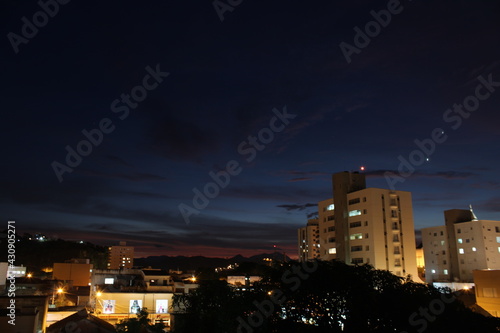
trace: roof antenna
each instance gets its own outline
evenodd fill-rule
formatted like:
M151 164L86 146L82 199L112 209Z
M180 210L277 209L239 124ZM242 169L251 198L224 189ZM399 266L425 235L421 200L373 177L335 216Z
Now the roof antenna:
M472 217L472 221L478 221L478 219L474 213L472 207L471 203L469 206Z

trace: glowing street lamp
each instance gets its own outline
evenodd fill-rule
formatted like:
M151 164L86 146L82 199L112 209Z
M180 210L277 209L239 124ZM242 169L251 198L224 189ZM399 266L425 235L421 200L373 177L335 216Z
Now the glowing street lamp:
M52 305L56 304L55 303L55 294L56 290L54 288L52 298ZM63 289L62 288L58 288L57 290L57 294L59 294L63 293Z

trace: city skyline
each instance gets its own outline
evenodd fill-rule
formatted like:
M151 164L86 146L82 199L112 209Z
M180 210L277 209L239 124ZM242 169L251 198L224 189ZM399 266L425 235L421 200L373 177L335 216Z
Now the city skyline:
M360 171L367 176L368 187L412 192L415 230L444 224L444 210L472 208L480 220L500 220L500 176L497 171L499 138L497 107L500 101L500 45L496 42L500 25L497 19L500 4L484 0L473 3L448 0L437 4L429 1L371 1L304 4L298 1L262 5L246 1L222 13L212 2L140 4L129 1L92 7L72 1L62 5L30 34L28 30L43 9L38 3L5 2L2 7L4 51L1 55L4 93L1 133L3 151L0 204L5 220L15 220L18 233L41 232L52 238L83 240L109 246L124 241L135 248L135 256L166 255L245 256L272 251L274 245L296 258L297 229L305 225L321 201L332 197L331 174L344 171Z

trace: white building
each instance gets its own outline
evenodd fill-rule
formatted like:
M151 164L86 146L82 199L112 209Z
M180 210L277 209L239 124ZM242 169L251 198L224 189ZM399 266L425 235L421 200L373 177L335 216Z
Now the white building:
M416 262L416 248L411 197L411 193L402 191L394 191L386 189L366 188L364 174L344 172L332 175L334 198L318 202L318 216L320 259L329 260L335 259L354 264L370 264L376 268L390 271L396 275L403 276L411 275L414 279L419 280Z
M319 231L318 223L318 219L309 219L306 227L300 228L298 230L298 237L299 259L301 261L305 261L314 259L320 257Z
M473 282L473 270L494 269L500 269L500 221L478 220L471 210L454 210L445 211L446 226L426 228L422 229L422 238L425 255L426 277L427 282L439 281L462 282Z

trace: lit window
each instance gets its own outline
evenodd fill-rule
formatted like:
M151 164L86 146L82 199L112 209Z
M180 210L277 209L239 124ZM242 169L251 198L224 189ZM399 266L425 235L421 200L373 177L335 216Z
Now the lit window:
M336 248L331 248L328 250L329 254L336 254Z
M107 284L113 284L114 282L114 278L105 278L105 279L104 283Z
M458 240L459 245L460 244L464 243L463 242L463 241L460 237Z
M496 237L497 244L498 243L500 243L500 237Z
M363 239L363 234L361 233L358 233L350 235L350 240L354 240Z
M330 211L334 210L334 204L330 204L327 208L328 211Z
M445 241L443 239L441 242L442 247L443 246L445 245Z
M433 274L436 273L436 270L433 269L432 272Z
M446 275L448 275L448 271L446 268L444 271L445 276Z
M477 251L476 247L472 247L472 251L476 252Z
M459 251L460 254L464 254L464 249L462 248L460 248Z
M353 211L349 211L349 217L358 216L362 214L361 211L362 210L351 210Z

